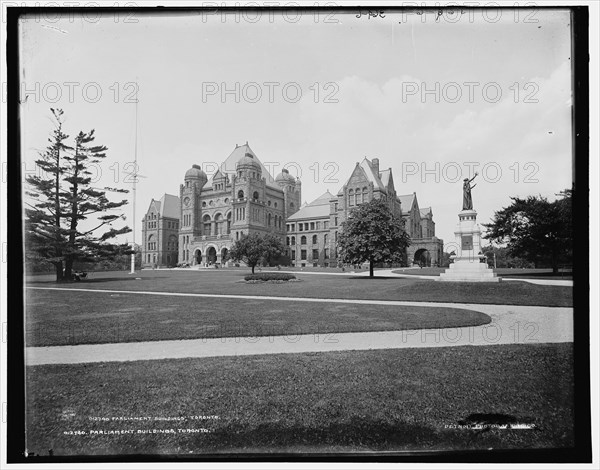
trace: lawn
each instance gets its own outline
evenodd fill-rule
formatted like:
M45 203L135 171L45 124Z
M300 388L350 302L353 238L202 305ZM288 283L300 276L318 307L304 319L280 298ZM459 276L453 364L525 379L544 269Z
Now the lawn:
M572 270L560 270L558 274L554 274L552 269L521 269L499 268L493 271L500 277L514 279L537 279L560 280L573 280L573 275ZM441 273L445 272L447 268L428 267L420 269L402 269L402 268L392 271L393 273L411 275L439 276Z
M393 300L522 305L555 306L565 307L572 306L572 287L535 285L519 281L495 284L475 283L440 283L433 281L414 279L377 277L373 279L352 276L296 273L297 278L304 282L277 284L247 284L241 281L248 270L236 270L221 269L203 271L179 270L143 271L134 275L125 272L93 273L88 281L60 285L71 288L104 289L141 291L276 296L378 300ZM52 276L29 276L27 285L36 286L57 287Z
M114 294L102 292L28 290L26 304L26 346L46 346L222 337L244 337L417 329L446 328L480 325L490 323L492 318L482 313L463 309L436 307L416 307L264 300L249 300L127 294ZM272 289L281 286L270 284Z
M158 454L200 454L224 452L321 452L537 448L566 447L573 446L573 400L572 345L568 344L520 345L324 353L68 365L27 367L28 450L39 455L91 455L131 453ZM473 414L488 415L492 423L515 422L535 425L535 429L457 429L455 425L469 423ZM138 431L170 430L174 433L138 433ZM133 431L129 434L106 434L116 431ZM136 417L144 420L122 420Z

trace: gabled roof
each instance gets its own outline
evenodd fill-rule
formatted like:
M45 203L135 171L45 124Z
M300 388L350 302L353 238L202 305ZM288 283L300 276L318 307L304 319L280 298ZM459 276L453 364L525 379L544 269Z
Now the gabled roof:
M179 219L180 217L180 201L179 197L165 193L161 199L157 204L160 204L159 209L162 217L174 218Z
M402 213L403 215L407 215L412 209L414 202L416 198L416 194L414 192L413 194L405 195L399 195L398 198L399 199L401 203Z
M288 220L297 220L321 218L328 218L330 213L330 200L335 197L328 191L309 204L306 204L301 207L298 212L289 217Z
M390 182L391 176L391 169L386 169L388 170L381 171L380 174L380 178L382 182L382 183L387 189Z
M273 188L280 189L272 176L246 142L246 144L241 145L237 145L230 155L227 158L220 166L220 171L224 174L228 174L231 180L236 171L236 165L240 159L244 157L248 153L252 155L255 160L261 165L262 176L266 179L266 186ZM209 179L208 185L212 186L214 180L217 173Z
M432 212L432 208L431 207L427 207L429 208L420 209L420 213L421 217L425 217L429 215L433 216Z
M373 183L375 189L385 191L386 187L383 183L379 175L375 170L372 164L372 162L365 157L361 162L357 164L351 175L345 183L344 186L348 185L351 178L353 177L357 170L357 168L361 170L365 177L369 182ZM338 196L343 195L343 187L338 191Z

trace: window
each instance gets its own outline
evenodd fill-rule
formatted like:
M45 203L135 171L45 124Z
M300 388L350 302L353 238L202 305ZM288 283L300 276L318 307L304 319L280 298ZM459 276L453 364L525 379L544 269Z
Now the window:
M205 208L207 206L206 201L203 201L202 203L202 207Z
M243 199L244 198L244 194L243 190L239 190L241 191L238 191L238 197L239 199Z
M338 204L336 201L334 208L336 209L334 209L336 213L338 210Z
M278 203L276 201L274 204L275 209L276 208L278 207Z
M327 245L328 240L328 236L326 233L324 236L324 245Z
M335 217L335 226L338 226L338 217Z
M354 204L354 190L350 189L352 190L349 190L348 195L349 206L353 206Z
M230 211L227 215L227 224L226 233L229 234L231 233L231 228L232 214Z
M296 258L296 253L297 252L293 251L291 253L291 260L295 260Z
M212 224L211 223L211 219L209 215L208 214L204 216L203 221L203 234L208 236L212 234L211 232L211 228Z
M325 230L329 229L329 223L330 222L326 221L324 223L324 228Z
M315 230L315 224L316 223L312 222L310 224L310 230L313 231Z
M320 222L318 222L320 221L316 222L316 229L319 230L320 230Z
M289 246L290 244L290 237L286 237L286 245Z
M292 224L291 227L291 231L295 231L295 224Z
M272 203L269 199L268 204L269 208L272 204Z
M299 224L299 231L303 231L303 224Z
M305 245L307 244L307 240L306 236L302 236L301 239L301 245Z
M364 187L362 191L362 195L363 203L364 203L368 202L368 188Z
M259 198L259 193L255 191L253 194L253 198L254 200L258 200Z
M336 230L335 235L335 241L337 244L338 240L338 233Z
M319 257L319 250L317 249L313 249L312 254L313 261L318 261Z
M239 232L236 232L236 240L239 240Z
M296 237L292 236L291 239L291 245L294 246L296 245Z
M313 235L312 240L312 244L314 245L318 244L318 239L317 235Z
M272 221L272 215L270 214L268 214L267 219L267 224L270 228Z
M292 208L294 208L294 204L292 201L290 204L290 208L294 209Z
M308 231L309 229L309 224L307 223L304 224L305 231Z
M307 258L307 250L301 250L301 260L306 260Z
M324 251L324 259L329 259L329 249L325 248Z

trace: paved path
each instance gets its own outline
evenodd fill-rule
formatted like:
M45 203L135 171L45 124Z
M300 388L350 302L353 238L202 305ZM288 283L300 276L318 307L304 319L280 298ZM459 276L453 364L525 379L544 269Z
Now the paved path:
M492 323L477 327L354 333L343 333L235 338L221 338L85 345L26 348L26 365L61 364L189 358L339 351L459 346L473 345L556 343L573 341L573 309L569 308L420 302L306 298L200 294L52 288L34 288L50 290L84 290L94 292L120 293L146 295L211 297L325 303L349 303L358 304L464 308L485 313L492 318Z

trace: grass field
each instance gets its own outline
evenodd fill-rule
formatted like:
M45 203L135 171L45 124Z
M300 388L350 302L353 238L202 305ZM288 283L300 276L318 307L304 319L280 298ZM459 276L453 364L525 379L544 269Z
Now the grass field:
M374 351L158 361L41 366L27 368L28 450L46 456L51 448L54 455L131 453L174 454L233 452L334 452L384 450L487 449L566 447L573 445L573 402L572 345L522 345ZM536 425L535 429L523 430L496 429L480 430L452 428L473 414L497 414L509 421ZM95 434L91 432L132 430L134 434ZM111 420L115 417L149 417L144 421ZM207 429L207 433L179 433L179 429ZM136 433L138 431L173 429L174 433ZM161 421L160 418L185 418L179 421ZM215 416L219 419L193 419L193 417Z
M113 294L101 292L82 292L30 290L27 297L26 338L27 346L45 346L222 337L240 337L397 330L475 326L489 323L492 319L483 313L461 309L439 307L433 308L283 301L157 296L134 294Z
M500 277L519 279L541 279L564 280L573 280L573 275L572 270L561 270L556 274L553 273L552 269L521 269L499 268L493 271ZM420 269L403 269L401 268L393 271L394 273L412 275L438 276L442 273L446 271L447 268L428 267Z
M241 281L248 270L222 270L190 271L183 270L143 271L132 276L125 272L93 273L88 281L59 285L72 288L128 290L139 291L205 293L212 294L231 294L294 297L335 298L375 300L393 300L470 303L550 306L572 306L572 287L563 287L536 285L523 282L515 282L494 284L478 283L439 283L427 280L377 277L373 279L341 275L295 274L302 282L278 284L247 284ZM51 275L28 277L28 285L52 287L57 286Z

